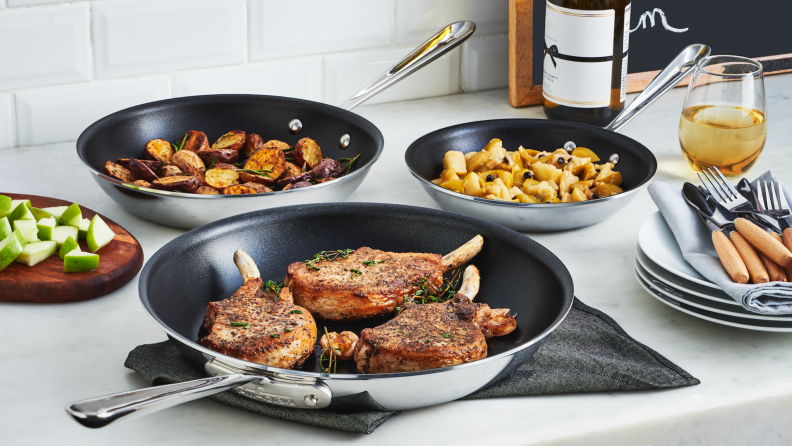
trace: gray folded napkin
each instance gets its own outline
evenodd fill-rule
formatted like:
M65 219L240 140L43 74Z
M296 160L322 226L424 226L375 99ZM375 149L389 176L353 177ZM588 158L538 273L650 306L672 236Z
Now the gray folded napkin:
M700 381L650 348L634 340L609 316L575 299L570 313L534 356L510 375L464 398L469 399L588 392L661 389L697 385ZM308 425L357 433L370 433L392 416L399 413L380 406L367 392L334 398L328 408L320 410L299 409L270 405L245 398L230 390L207 397L222 404L266 416ZM169 341L156 344L141 345L131 351L124 365L138 373L148 384L157 385L185 381L205 377L204 371L187 361Z
M703 276L717 285L749 311L766 315L779 315L792 314L792 283L784 282L772 282L758 285L746 284L738 284L732 281L721 264L711 240L711 234L693 208L685 201L680 187L660 182L656 182L648 186L649 193L671 229L686 261ZM750 184L756 189L757 181L768 181L776 179L771 171L767 171ZM790 196L789 191L781 184L788 202Z

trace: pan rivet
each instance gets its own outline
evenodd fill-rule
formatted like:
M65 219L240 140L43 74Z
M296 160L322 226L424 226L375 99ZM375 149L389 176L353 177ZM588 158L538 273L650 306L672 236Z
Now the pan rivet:
M301 132L302 128L302 124L300 120L298 119L293 119L293 120L289 122L288 127L289 125L289 132L293 134L297 134Z
M576 144L572 141L569 141L565 143L563 148L569 153L571 154L574 150L576 148Z
M345 149L349 146L351 138L348 134L344 134L340 139L339 144L340 149Z
M619 162L619 155L614 153L614 154L611 155L609 159L610 162L616 164Z
M306 395L304 399L304 403L306 406L313 407L317 405L318 401L317 397L314 395Z

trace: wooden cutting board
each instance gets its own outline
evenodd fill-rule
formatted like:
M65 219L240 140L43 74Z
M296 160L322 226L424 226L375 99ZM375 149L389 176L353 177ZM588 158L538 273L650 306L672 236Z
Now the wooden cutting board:
M99 267L94 271L78 273L64 273L62 261L56 254L32 267L14 262L0 272L0 301L39 303L55 303L85 300L105 295L119 288L131 280L141 270L143 263L143 254L142 247L135 238L119 225L100 214L102 218L116 234L115 239L96 253L100 255ZM34 207L41 208L59 206L69 206L72 202L40 196L5 193L0 192L0 195L6 195L18 200L29 199ZM97 213L80 205L83 217L90 219ZM82 251L88 251L85 240L78 240Z

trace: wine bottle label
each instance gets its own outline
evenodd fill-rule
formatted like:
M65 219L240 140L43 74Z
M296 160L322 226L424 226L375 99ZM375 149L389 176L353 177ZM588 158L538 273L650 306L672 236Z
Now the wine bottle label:
M631 3L625 7L623 39L623 50L624 56L622 60L621 75L620 102L625 102L626 96L626 82L628 62L628 56L627 54L629 46L630 24Z
M546 99L559 104L577 108L596 108L609 106L611 99L611 85L613 61L613 37L615 22L615 10L579 10L566 8L551 4L548 0L546 4L545 49L543 65L543 95Z

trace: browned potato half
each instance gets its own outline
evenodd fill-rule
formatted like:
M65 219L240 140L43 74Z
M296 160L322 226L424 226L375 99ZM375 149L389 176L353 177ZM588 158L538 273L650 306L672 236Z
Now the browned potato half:
M280 179L289 178L298 175L302 173L300 166L298 166L290 162L285 162L285 170L281 176Z
M261 175L250 172L240 172L240 177L243 182L253 182L263 184L270 184L280 177L284 171L286 162L282 150L275 148L271 148L265 147L254 154L244 165L244 169L258 171L262 171Z
M239 155L239 151L227 149L223 149L215 150L212 149L208 150L204 150L197 153L207 167L214 162L215 164L220 163L233 163L237 162Z
M182 175L183 173L180 168L177 167L172 165L166 165L161 168L159 174L161 178L165 177L176 176Z
M173 148L169 142L163 139L155 139L148 142L145 147L145 154L146 158L159 161L163 164L170 164L170 159L174 152Z
M218 190L212 187L208 186L200 186L195 192L196 194L213 195L219 195L220 193Z
M105 174L112 177L125 182L132 183L137 180L137 179L131 171L117 164L110 161L107 161L103 169Z
M273 192L273 190L263 185L262 184L249 182L250 183L244 183L243 186L246 186L257 191L257 193L266 193Z
M307 164L308 168L312 169L318 165L323 159L321 148L319 146L315 141L309 138L303 138L295 145L294 155L298 165L302 166L303 164Z
M199 179L193 176L179 175L181 176L172 176L158 179L152 182L152 187L156 189L181 192L192 193L196 191L201 185L201 183Z
M205 133L198 131L192 130L187 133L181 150L186 150L197 153L202 150L208 150L209 146L208 139Z
M206 168L204 163L196 153L184 150L180 150L173 155L170 160L172 164L180 168L184 174L193 175L197 175L200 173L205 172Z
M257 190L245 185L237 184L238 185L233 185L223 189L223 194L226 195L251 194L259 193Z
M270 140L265 143L263 147L271 147L278 148L282 150L286 150L292 148L289 144L279 140Z
M224 149L236 150L240 150L245 144L247 138L245 132L241 130L234 130L223 135L213 144L211 148L215 150Z
M204 181L207 185L220 190L232 185L239 183L239 176L235 170L223 169L214 168L207 171L205 175Z
M162 165L161 161L155 160L136 160L146 165L151 171L156 173ZM128 169L129 169L129 163L131 159L127 158L118 158L116 163Z
M140 161L132 158L129 162L129 170L139 179L147 181L152 181L158 179L158 176L150 169L148 165Z
M248 134L243 152L243 156L246 158L250 158L255 152L264 147L264 142L260 135L253 133Z
M213 167L213 168L222 169L237 170L240 168L239 167L233 164L223 163L216 163Z
M143 180L137 180L132 183L132 184L143 187L151 188L152 184L147 181Z

